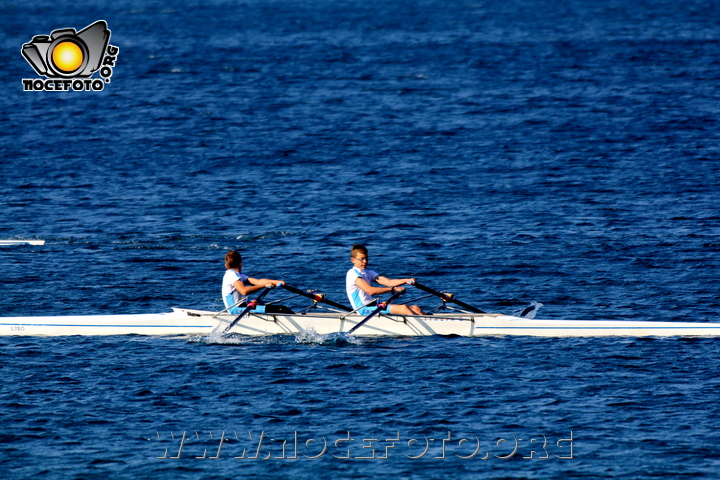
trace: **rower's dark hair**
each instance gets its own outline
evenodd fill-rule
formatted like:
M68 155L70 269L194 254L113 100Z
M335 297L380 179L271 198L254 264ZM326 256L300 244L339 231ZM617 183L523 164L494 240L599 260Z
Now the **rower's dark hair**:
M242 262L242 257L240 253L234 250L230 250L225 256L225 264L226 268L230 269L237 268Z
M364 245L360 244L354 244L351 249L351 257L355 256L356 252L364 253L367 257L368 255L368 250Z

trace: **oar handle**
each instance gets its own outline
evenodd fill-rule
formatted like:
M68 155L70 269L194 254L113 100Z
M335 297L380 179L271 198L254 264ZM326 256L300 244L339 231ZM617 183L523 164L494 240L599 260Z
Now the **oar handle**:
M316 302L320 302L325 303L331 306L341 310L350 312L352 309L344 305L337 303L326 298L322 294L311 293L283 283L282 287L292 293L310 298Z
M399 297L406 292L404 290L396 292L384 302L379 303L376 309L346 333L351 334L363 325L374 316L379 313L385 308Z
M451 302L472 312L482 314L487 313L479 309L454 298L454 296L443 293L421 284L417 281L413 283L415 287L427 293L437 296L446 302Z
M235 326L246 314L255 309L259 301L275 287L266 287L256 298L248 302L247 306L240 315L239 315L227 326L223 332L223 335Z

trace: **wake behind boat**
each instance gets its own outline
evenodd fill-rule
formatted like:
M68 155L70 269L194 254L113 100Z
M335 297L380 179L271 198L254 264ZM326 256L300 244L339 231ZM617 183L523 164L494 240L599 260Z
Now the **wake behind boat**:
M485 313L458 300L449 294L438 292L418 284L416 286L441 298L443 311L449 309L448 303L469 307L477 312L456 311L423 315L395 315L379 313L369 316L361 315L312 291L303 291L286 285L285 289L314 301L303 313L275 313L263 312L250 302L242 315L178 308L173 308L172 313L119 315L57 316L33 317L0 317L0 335L47 336L88 335L187 335L236 334L253 336L295 334L310 332L321 334L351 333L356 336L411 336L452 335L469 337L495 335L533 336L538 337L589 337L612 336L644 337L649 336L665 337L674 336L720 336L720 324L710 323L675 322L559 320L532 319L500 314ZM316 311L322 304L331 306L327 312Z

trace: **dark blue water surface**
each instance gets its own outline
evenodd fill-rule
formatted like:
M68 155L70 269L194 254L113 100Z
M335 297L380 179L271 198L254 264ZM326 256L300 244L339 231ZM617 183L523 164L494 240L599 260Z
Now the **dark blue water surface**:
M0 42L0 238L44 238L44 247L0 247L0 315L164 313L175 306L219 311L223 255L231 247L243 251L246 273L319 289L342 302L350 244L367 243L373 268L388 276L413 276L491 312L516 313L532 302L542 303L538 318L717 322L720 300L720 1L325 1L264 0L63 2L1 2ZM711 339L384 338L333 344L312 336L233 339L222 344L188 337L0 337L0 469L2 478L374 478L716 478L720 472L719 341ZM21 79L38 77L20 53L22 44L61 27L82 28L100 19L107 21L120 55L103 92L24 92Z

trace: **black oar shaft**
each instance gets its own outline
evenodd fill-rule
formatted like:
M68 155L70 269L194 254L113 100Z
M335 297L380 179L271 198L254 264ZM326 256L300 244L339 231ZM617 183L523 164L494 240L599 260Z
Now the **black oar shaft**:
M417 282L416 281L413 285L417 288L428 293L435 295L447 302L452 302L465 309L475 313L483 314L487 313L479 309L454 298L454 297L438 291Z
M352 309L344 305L335 302L325 298L324 296L304 291L295 287L284 284L282 286L287 290L292 293L306 297L312 299L317 302L325 303L331 306L341 310L350 312Z
M395 293L386 301L379 304L376 309L346 333L351 334L363 325L373 317L382 311L385 307L389 305L400 296L406 292L403 290Z
M223 332L223 334L227 333L231 329L248 313L256 308L258 302L266 295L271 291L273 287L266 287L258 296L258 297L248 303L248 306L227 326Z

